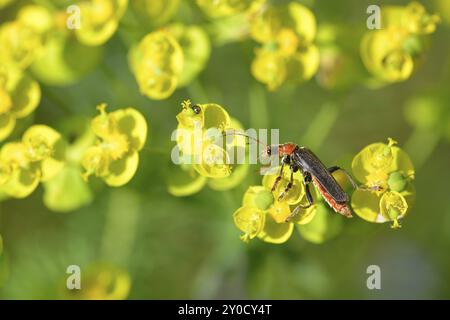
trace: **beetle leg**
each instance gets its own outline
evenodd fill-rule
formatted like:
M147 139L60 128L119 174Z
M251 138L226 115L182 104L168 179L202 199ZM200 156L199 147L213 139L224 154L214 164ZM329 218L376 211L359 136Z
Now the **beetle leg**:
M286 219L287 220L284 221L289 222L299 213L300 209L306 209L312 206L314 202L313 203L313 198L309 187L310 185L311 179L311 175L308 173L304 173L304 184L306 197L308 201L308 204L306 205L299 204L293 211Z
M287 155L286 157L283 157L281 161L281 168L279 173L275 180L271 190L272 192L275 191L276 188L278 184L281 180L283 176L283 173L284 167L287 163L288 159L289 159Z
M279 201L281 201L285 196L289 190L293 187L294 175L294 171L291 169L290 181L289 182L286 186L283 192L279 195L278 200Z

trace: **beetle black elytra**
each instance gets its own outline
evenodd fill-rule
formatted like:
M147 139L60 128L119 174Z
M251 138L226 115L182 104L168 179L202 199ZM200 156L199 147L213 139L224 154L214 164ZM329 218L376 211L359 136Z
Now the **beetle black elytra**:
M349 195L345 192L332 175L333 172L340 170L345 174L355 189L368 189L364 186L358 186L350 174L344 169L338 166L334 166L327 168L317 156L309 149L293 143L283 143L285 144L266 146L265 153L269 156L277 154L281 162L281 167L272 187L272 193L276 188L283 176L284 167L289 166L290 172L290 179L283 192L279 195L278 200L282 200L289 190L293 187L294 179L294 173L298 171L302 174L306 198L308 202L306 205L300 204L293 210L291 214L286 220L287 223L294 218L299 212L299 210L309 208L314 202L309 186L312 182L317 190L332 209L346 217L351 218L352 214L349 204L350 199ZM262 143L253 137L237 132L231 134L244 136L260 143ZM378 185L369 189L372 190L379 190Z

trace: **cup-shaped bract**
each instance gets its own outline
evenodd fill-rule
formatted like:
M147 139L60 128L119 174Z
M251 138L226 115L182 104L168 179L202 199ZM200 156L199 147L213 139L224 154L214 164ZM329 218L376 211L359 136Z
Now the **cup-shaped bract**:
M16 119L20 119L26 117L34 111L39 104L41 97L41 92L39 84L29 76L25 74L18 69L3 65L0 65L0 141L3 140L9 136L13 130L16 124Z
M440 19L437 15L428 14L423 6L417 2L412 2L405 6L386 6L382 11L382 17L383 29L366 32L363 37L360 46L361 57L364 64L367 69L375 79L385 83L404 81L410 78L415 68L417 58L421 56L425 50L424 36L434 32Z
M91 128L98 138L97 144L88 148L85 152L82 160L82 164L86 171L84 175L86 179L91 175L95 175L104 180L107 185L117 187L126 184L132 179L137 170L139 162L139 156L138 152L143 148L147 138L147 123L143 115L138 111L133 108L120 109L109 113L105 112L106 105L103 104L98 106L100 114L93 119L91 123Z
M310 79L315 75L318 69L320 60L320 56L318 48L313 44L316 34L316 21L314 15L307 7L295 2L291 2L287 4L276 6L268 5L263 7L252 15L250 20L251 28L251 35L253 39L262 44L262 47L255 50L255 57L251 66L251 71L254 77L259 81L265 84L269 90L275 90L286 82L293 84L298 84Z
M168 30L158 30L147 35L140 41L138 45L131 49L129 56L129 64L139 86L141 93L152 99L161 100L167 98L174 92L178 85L180 76L183 69L184 61L184 57L182 49L175 37Z
M178 87L182 87L188 85L205 67L209 59L211 51L211 46L209 38L206 32L200 26L192 25L184 25L180 23L176 23L171 25L166 29L174 36L180 45L184 56L184 62L182 71L178 83Z
M0 187L1 191L10 197L19 198L24 198L30 195L38 186L41 177L41 173L39 163L30 161L25 145L19 142L10 142L2 146L0 153L0 158L3 165L3 183ZM6 177L5 173L9 174Z
M80 9L81 17L81 27L75 29L75 33L78 40L86 45L95 46L101 45L108 41L116 31L119 25L119 21L125 12L128 5L128 0L83 0L78 3Z
M352 196L352 206L357 215L368 221L380 223L392 221L394 229L399 227L399 219L403 218L413 203L415 198L415 189L413 183L415 171L412 162L406 152L396 146L395 140L389 139L388 143L376 143L368 145L355 156L352 163L352 168L354 176L370 189L359 189L354 192Z
M65 164L66 150L66 143L60 133L50 127L43 125L33 125L25 131L22 138L22 142L26 149L27 155L30 161L40 163L41 181L45 182L51 179L59 173Z

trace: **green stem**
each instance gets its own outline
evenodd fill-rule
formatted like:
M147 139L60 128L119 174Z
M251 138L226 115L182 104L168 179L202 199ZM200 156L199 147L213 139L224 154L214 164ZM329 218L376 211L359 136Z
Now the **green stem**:
M304 135L301 140L302 144L308 146L312 149L318 149L323 143L331 130L337 119L338 115L338 107L333 103L329 102L324 104L309 125Z
M101 258L121 266L126 266L129 257L132 251L135 239L135 235L140 211L140 201L139 196L129 189L125 189L118 191L113 191L110 197L108 209L106 214L105 225L101 245Z
M62 111L67 115L71 115L73 114L72 110L68 107L62 98L55 94L49 89L44 86L41 85L41 89L43 96L47 99L55 106Z
M249 102L250 124L251 128L269 128L267 101L266 97L265 90L260 84L255 84L250 88L249 95Z

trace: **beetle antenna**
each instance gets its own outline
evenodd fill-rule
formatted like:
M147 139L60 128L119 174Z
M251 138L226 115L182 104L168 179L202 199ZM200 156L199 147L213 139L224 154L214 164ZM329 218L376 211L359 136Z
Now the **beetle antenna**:
M234 135L243 136L253 140L258 143L264 146L265 147L267 147L267 144L265 144L256 138L246 134L245 133L233 130L232 132L228 132L224 131L223 134L225 136L230 135Z
M224 131L223 134L223 136L232 135L242 136L252 140L258 143L264 147L266 150L268 146L268 145L262 142L258 139L254 137L239 131L233 130L232 132L228 132ZM264 151L263 151L259 154L258 155L256 161L259 162L262 156Z

